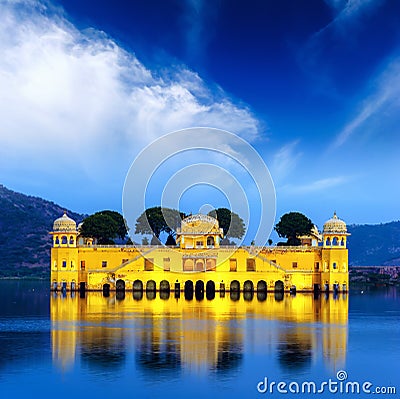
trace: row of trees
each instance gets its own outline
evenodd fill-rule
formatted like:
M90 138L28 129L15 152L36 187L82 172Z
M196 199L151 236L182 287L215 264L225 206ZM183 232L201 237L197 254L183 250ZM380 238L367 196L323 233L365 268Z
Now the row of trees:
M135 228L135 234L152 235L151 244L160 244L160 235L163 233L167 234L166 245L176 245L175 238L177 228L181 225L181 220L188 216L184 213L170 208L153 207L146 210L137 218ZM106 210L93 214L85 219L80 229L81 236L95 238L99 244L114 244L116 239L125 240L128 232L124 218L120 213L114 211ZM287 239L286 243L277 243L287 245L300 245L299 236L310 234L313 224L311 220L304 215L298 212L291 212L282 216L279 222L276 224L275 229L278 235ZM243 219L237 214L226 208L219 208L210 212L209 215L217 219L223 231L225 243L229 243L229 238L236 238L240 239L244 236L245 230L245 225ZM143 243L148 244L147 238L144 238ZM127 244L132 244L131 240L128 238ZM272 240L268 239L268 244L272 245Z
M176 245L175 238L177 229L180 225L182 220L189 215L171 208L152 207L147 209L137 218L135 228L135 234L152 235L151 244L160 244L160 235L165 232L168 235L166 245ZM114 244L116 239L125 240L128 232L124 218L120 213L113 211L105 210L91 215L84 220L80 230L81 236L95 238L99 244ZM218 219L220 227L223 229L225 239L234 238L242 238L245 232L245 225L243 219L237 214L226 208L219 208L210 212L209 215ZM143 243L148 243L147 237Z

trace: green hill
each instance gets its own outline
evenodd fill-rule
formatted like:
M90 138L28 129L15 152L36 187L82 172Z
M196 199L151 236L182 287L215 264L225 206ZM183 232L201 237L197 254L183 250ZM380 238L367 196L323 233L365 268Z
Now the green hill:
M400 265L400 221L393 222L375 225L349 225L348 230L351 234L348 240L349 252L349 264L354 266L357 265L369 266L380 265Z
M51 239L48 233L52 228L53 221L62 215L65 209L58 205L40 198L26 195L12 191L1 185L0 186L0 256L1 260L0 271L0 277L16 276L21 277L29 276L42 277L48 276L49 270ZM83 220L84 216L67 210L69 216L78 222Z

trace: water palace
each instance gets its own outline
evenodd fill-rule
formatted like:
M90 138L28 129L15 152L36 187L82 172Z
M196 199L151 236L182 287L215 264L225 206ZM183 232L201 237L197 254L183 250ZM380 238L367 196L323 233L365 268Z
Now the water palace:
M223 232L215 218L201 214L190 216L182 220L181 227L177 231L177 247L157 246L93 245L94 240L81 237L75 221L65 215L55 220L51 234L53 238L53 246L51 252L51 289L56 290L107 291L111 290L156 291L210 290L215 291L255 291L259 292L276 291L299 291L303 292L320 291L348 291L348 274L347 225L335 215L324 224L322 235L315 227L310 235L301 237L301 246L256 247L252 246L242 247L221 246L220 242L223 237Z
M94 240L81 237L76 222L65 214L54 221L52 234L53 242L51 253L51 290L110 291L213 291L246 292L289 291L310 292L321 291L346 292L348 288L348 273L347 226L336 214L324 224L321 235L315 227L310 235L301 237L301 246L274 246L266 247L244 246L236 247L219 245L224 234L216 219L209 216L199 214L190 216L182 220L181 226L177 231L176 247L159 246L95 245Z

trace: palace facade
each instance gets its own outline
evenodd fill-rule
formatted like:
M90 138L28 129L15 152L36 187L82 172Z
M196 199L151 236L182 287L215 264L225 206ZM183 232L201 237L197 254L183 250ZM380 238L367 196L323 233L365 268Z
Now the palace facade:
M324 224L321 235L315 227L309 236L301 237L302 246L271 246L267 247L247 246L234 247L220 245L224 233L215 218L201 214L190 216L182 220L181 227L177 230L176 247L164 246L119 245L107 246L94 244L94 240L80 237L76 222L65 214L54 222L52 234L53 242L51 253L51 286L52 290L135 291L164 291L237 292L298 291L302 292L323 291L348 291L348 273L347 226L336 214Z

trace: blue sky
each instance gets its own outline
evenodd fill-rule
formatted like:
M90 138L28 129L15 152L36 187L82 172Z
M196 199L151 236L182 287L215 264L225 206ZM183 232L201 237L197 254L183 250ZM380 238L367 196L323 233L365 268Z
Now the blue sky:
M275 183L278 216L291 209L305 212L319 227L335 211L349 223L377 223L399 219L400 123L400 3L394 0L214 1L184 0L115 1L63 0L48 2L33 0L0 1L0 182L12 189L51 200L73 210L88 213L103 209L121 210L121 197L125 176L134 157L152 141L173 130L197 126L209 126L228 130L249 141L263 157Z

